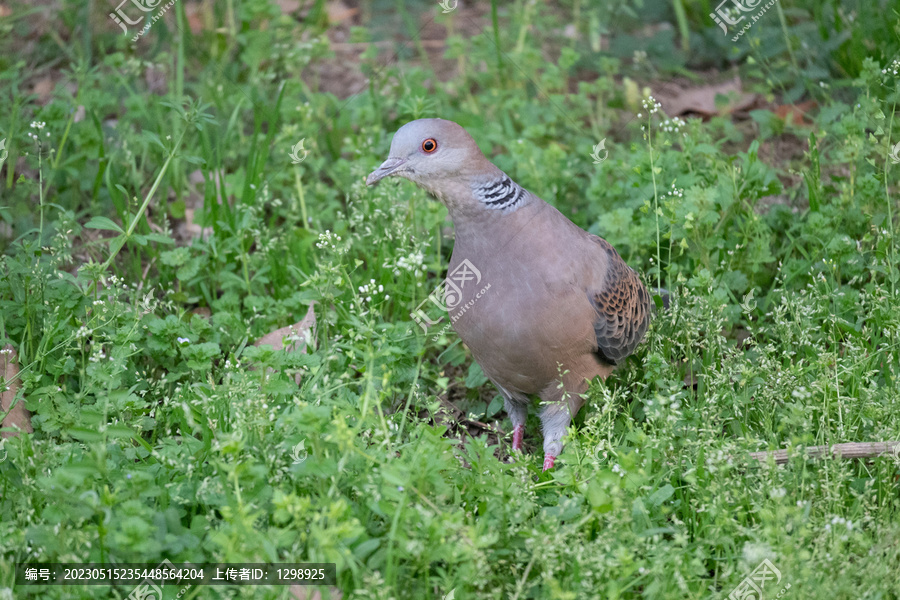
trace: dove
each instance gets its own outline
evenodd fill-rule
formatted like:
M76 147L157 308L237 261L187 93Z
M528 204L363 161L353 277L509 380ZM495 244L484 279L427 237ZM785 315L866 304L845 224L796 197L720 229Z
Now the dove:
M368 186L390 176L412 181L445 205L454 224L455 241L448 269L448 285L453 274L469 274L457 279L454 307L449 309L452 326L488 379L498 388L513 427L512 450L521 452L528 409L534 397L540 398L545 471L553 467L563 448L562 440L575 414L581 409L590 380L598 376L605 379L637 346L650 326L650 295L635 271L630 268L608 242L579 228L558 210L518 184L487 159L464 128L454 122L437 118L413 120L400 128L393 137L388 158L365 179Z

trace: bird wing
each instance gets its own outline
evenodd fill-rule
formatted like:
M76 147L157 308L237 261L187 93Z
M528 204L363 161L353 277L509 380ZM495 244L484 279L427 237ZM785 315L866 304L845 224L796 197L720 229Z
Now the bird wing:
M597 346L596 353L601 360L612 365L616 365L633 352L643 337L649 325L650 301L648 292L636 273L625 263L616 251L607 241L595 236L590 236L606 255L607 269L601 285L597 290L589 291L588 295L596 313L594 324Z

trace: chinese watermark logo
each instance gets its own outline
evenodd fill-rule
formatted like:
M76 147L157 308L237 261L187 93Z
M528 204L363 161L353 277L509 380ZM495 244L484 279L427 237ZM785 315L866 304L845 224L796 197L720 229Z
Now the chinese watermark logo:
M593 152L590 154L594 164L599 164L606 160L608 157L609 152L605 147L606 138L603 138L597 145L593 146ZM599 155L602 150L604 153L602 157Z
M290 154L289 155L291 159L292 164L299 164L305 160L310 151L304 148L305 137L298 142L298 143L293 146Z
M450 318L454 323L479 298L490 288L490 283L476 294L474 298L461 307L462 291L468 283L471 287L480 284L482 277L481 272L467 259L461 262L427 298L420 303L409 316L427 332L428 326L441 322L443 315L434 320L430 320L423 307L427 302L431 302L443 311L449 312L456 309L460 309Z
M132 590L126 600L163 600L163 593L161 587L152 583L142 583Z
M742 580L734 590L728 595L727 600L755 600L780 599L792 587L789 582L781 591L776 591L783 575L768 559L764 559L749 576Z
M140 13L149 13L159 8L158 12L150 18L148 18L146 23L138 33L132 38L132 42L143 36L153 25L157 21L174 5L177 0L170 0L164 5L159 7L163 0L124 0L116 7L115 11L109 14L110 18L122 28L123 32L128 33L128 26L137 25L143 21L146 15ZM132 19L124 12L122 7L130 2L140 12L136 19Z
M728 30L727 25L735 25L744 20L745 16L741 13L738 17L738 13L748 12L756 7L761 0L723 0L717 7L714 12L710 14L716 24L720 26L727 36Z
M161 586L155 584L154 580L146 579L130 592L125 600L163 600L163 591ZM153 570L158 573L175 569L174 564L167 559L165 559ZM188 590L191 586L186 586L177 593L176 598L181 598ZM167 579L163 575L160 580Z
M728 27L744 23L742 27L731 40L736 41L740 37L774 5L777 0L770 0L761 6L764 0L723 0L710 15L713 20L722 30L724 34L728 35ZM756 11L759 9L755 15L742 14ZM749 16L750 21L743 22Z
M302 464L308 457L308 453L305 447L305 439L296 444L292 449L291 456L293 460L293 464Z
M900 164L900 142L899 142L893 146L889 156L893 164ZM3 161L3 156L0 156L0 165ZM0 144L0 149L2 149L2 144Z
M439 4L443 14L449 13L456 9L458 5L458 0L454 0L451 6L450 0L442 0Z

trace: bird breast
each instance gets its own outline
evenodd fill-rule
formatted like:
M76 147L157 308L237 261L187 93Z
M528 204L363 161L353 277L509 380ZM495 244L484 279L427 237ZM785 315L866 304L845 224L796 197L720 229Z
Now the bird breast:
M446 279L448 312L453 328L469 348L487 376L504 387L525 393L537 393L559 375L561 369L591 353L594 345L593 310L585 290L585 275L576 270L577 262L566 256L565 249L552 245L540 248L527 233L510 238L502 247L472 248L465 243L456 245Z

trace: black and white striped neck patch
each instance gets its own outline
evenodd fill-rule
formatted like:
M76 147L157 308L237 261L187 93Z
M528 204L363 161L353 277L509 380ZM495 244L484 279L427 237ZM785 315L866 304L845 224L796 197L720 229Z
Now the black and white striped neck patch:
M525 190L505 175L485 184L473 188L473 193L476 199L480 200L487 208L504 210L516 208L523 200L525 195Z

